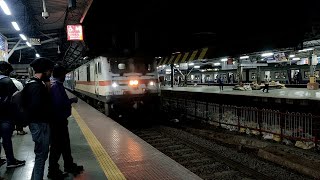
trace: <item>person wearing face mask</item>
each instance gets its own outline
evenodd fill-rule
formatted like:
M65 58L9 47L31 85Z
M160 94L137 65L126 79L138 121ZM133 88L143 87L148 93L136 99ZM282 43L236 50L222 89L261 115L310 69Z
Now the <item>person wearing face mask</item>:
M44 174L45 162L48 157L50 141L50 124L52 120L52 106L51 97L49 92L50 84L50 79L54 64L50 59L40 58L33 61L30 65L33 69L35 71L35 75L27 81L24 89L22 94L22 98L23 106L26 112L29 125L29 128L31 132L32 138L35 144L34 150L35 156L35 161L32 178L34 180L42 180Z

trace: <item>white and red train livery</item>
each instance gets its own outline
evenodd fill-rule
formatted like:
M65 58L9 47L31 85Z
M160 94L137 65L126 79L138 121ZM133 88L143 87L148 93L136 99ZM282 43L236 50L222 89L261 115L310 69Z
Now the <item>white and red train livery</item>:
M97 100L105 103L106 113L108 113L110 106L124 102L128 103L128 101L132 103L139 101L139 102L143 101L147 98L158 97L160 92L156 64L153 60L142 58L111 58L100 56L82 65L66 75L65 87L72 90Z

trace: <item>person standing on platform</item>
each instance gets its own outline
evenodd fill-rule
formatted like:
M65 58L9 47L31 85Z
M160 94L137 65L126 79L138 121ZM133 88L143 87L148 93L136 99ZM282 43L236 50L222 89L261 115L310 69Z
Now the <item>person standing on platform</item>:
M53 116L51 97L49 92L50 78L53 68L54 64L51 60L43 58L39 58L31 62L30 66L32 67L35 72L35 75L27 81L22 94L23 106L26 112L29 124L29 128L31 132L32 138L35 144L34 150L35 156L35 161L33 171L32 180L43 180L44 170L46 161L48 157L50 141L50 127L49 125L52 120L52 114Z
M13 94L18 90L11 79L8 77L9 75L13 70L12 66L8 63L4 61L0 61L0 107L1 111L0 116L0 136L2 139L2 144L5 151L6 156L7 160L3 159L0 159L0 166L6 163L7 161L7 168L13 168L25 165L25 161L22 161L15 159L13 151L12 140L12 135L14 127L13 122L13 113L14 113L11 108L11 99Z
M18 116L15 116L15 126L16 126L15 130L17 131L17 135L24 135L28 133L23 130L23 124L22 126L21 119L24 117L19 116L19 113L14 113ZM24 86L23 85L21 82L16 79L18 77L17 73L13 71L13 72L10 73L10 77L13 82L19 91L22 91Z
M223 83L222 76L219 76L217 82L218 80L218 83L220 91L223 91Z
M265 86L264 86L262 91L264 92L265 89L267 94L268 93L269 87L270 77L269 79L267 74L264 79L264 82Z
M64 171L76 175L83 171L83 166L78 166L73 160L71 153L70 141L68 127L68 118L71 114L71 103L77 103L78 99L74 98L69 99L64 88L63 83L65 80L66 70L63 66L59 65L55 65L53 71L53 77L51 83L51 88L50 92L52 97L53 107L54 120L51 125L51 140L52 140L50 149L48 177L53 179L65 176L59 168L58 162L62 153L64 164Z

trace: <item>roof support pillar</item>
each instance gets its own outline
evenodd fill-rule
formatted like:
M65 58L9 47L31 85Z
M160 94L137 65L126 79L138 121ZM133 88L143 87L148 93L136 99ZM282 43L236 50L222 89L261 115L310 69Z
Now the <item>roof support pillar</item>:
M13 53L15 51L22 40L23 39L19 39L19 40L10 51L6 59L7 62Z

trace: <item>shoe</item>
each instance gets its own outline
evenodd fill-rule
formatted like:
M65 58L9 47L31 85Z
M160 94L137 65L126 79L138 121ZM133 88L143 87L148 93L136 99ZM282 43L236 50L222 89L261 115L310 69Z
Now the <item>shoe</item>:
M17 135L24 135L28 133L24 131L17 131Z
M0 159L0 167L6 163L6 159Z
M69 174L65 173L59 169L58 170L52 171L52 170L48 172L47 178L48 177L49 179L56 180L62 180L66 177L68 177L68 175Z
M84 170L83 166L79 165L78 165L75 163L74 162L70 168L65 168L64 171L72 174L75 176L79 174L83 171L84 171Z
M19 167L25 165L26 161L22 160L24 161L22 161L15 159L15 161L14 162L9 164L7 162L7 168L14 168Z

